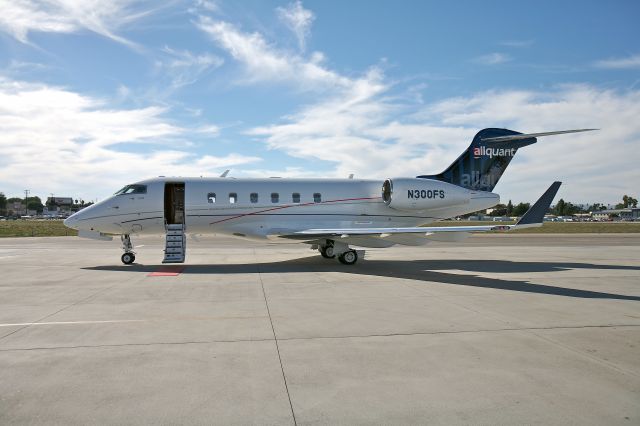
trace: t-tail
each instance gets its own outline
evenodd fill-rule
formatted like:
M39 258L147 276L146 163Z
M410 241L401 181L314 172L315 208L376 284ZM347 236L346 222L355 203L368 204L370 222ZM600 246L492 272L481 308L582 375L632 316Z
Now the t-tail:
M471 190L492 191L509 164L519 149L537 142L537 137L552 135L589 131L598 129L583 129L524 134L509 129L487 128L477 133L468 149L464 152L442 173L435 175L422 175L416 177L434 179L454 184Z

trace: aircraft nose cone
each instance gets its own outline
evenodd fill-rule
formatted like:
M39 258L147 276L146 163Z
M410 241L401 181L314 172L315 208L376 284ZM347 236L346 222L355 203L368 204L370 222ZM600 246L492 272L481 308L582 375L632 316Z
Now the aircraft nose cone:
M76 214L73 214L64 220L63 223L66 227L68 227L72 229L76 229L75 224L76 226L77 222Z

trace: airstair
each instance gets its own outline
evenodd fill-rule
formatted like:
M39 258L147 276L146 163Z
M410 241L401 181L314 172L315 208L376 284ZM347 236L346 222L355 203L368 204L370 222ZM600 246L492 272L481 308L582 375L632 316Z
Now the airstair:
M165 256L162 263L182 263L185 261L186 251L186 240L184 223L178 224L166 224L166 235Z

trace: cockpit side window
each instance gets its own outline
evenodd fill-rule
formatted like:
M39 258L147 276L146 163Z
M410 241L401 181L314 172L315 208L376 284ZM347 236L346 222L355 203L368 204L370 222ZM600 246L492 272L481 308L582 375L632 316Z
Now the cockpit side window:
M147 186L145 185L133 184L135 185L128 185L123 188L115 193L114 195L131 194L146 194L147 192Z

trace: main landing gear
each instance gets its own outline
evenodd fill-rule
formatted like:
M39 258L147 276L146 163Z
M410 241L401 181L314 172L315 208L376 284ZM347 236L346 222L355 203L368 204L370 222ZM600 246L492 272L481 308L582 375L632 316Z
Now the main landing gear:
M331 259L337 257L339 262L346 265L352 265L356 263L358 259L358 253L356 250L352 249L346 244L340 242L336 242L332 240L326 240L325 244L318 246L318 250L323 258Z
M122 247L125 252L121 257L121 261L125 264L128 265L132 264L135 260L135 254L133 251L133 246L129 234L125 234L121 236Z
M356 251L357 250L350 249L349 251L345 252L338 256L338 259L340 263L347 265L352 265L356 263L358 259L358 255Z

